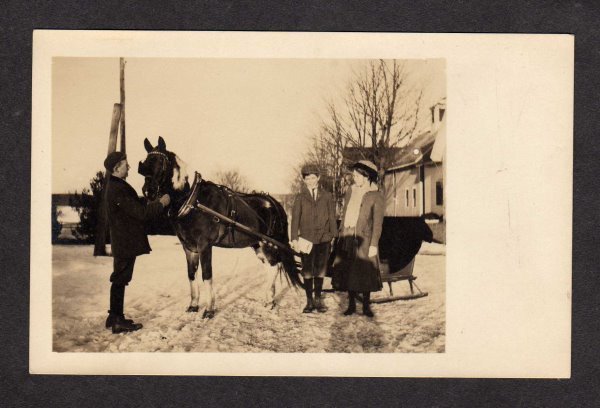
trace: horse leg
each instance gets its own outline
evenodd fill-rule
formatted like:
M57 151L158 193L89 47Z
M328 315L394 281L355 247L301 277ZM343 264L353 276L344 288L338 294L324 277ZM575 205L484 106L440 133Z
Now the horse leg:
M275 265L270 265L269 262L264 262L264 267L267 273L267 278L265 290L265 307L275 308L276 304L275 300L276 286L276 281L279 274L279 268Z
M268 258L263 249L263 243L257 248L255 250L257 256L262 263L262 264L267 276L265 288L265 299L264 306L273 309L276 305L274 300L276 288L276 279L279 271L277 266L271 265Z
M197 271L199 263L199 254L185 249L186 259L187 262L188 278L190 286L190 290L191 300L187 312L198 312L199 310L200 287L198 279L196 279Z
M207 307L203 314L203 318L206 318L210 319L214 317L215 313L215 295L213 286L212 275L212 246L207 246L204 250L200 252L200 262L202 273L202 280L206 283L207 287L208 296L207 303Z

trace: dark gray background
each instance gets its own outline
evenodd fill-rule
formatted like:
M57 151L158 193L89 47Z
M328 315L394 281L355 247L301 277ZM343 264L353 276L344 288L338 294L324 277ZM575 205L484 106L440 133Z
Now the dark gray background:
M0 303L2 356L0 399L3 406L300 406L448 406L552 406L567 407L598 406L600 402L600 365L597 351L599 328L598 230L599 208L595 202L598 168L596 161L600 144L595 136L598 128L599 104L598 66L600 62L598 2L549 2L527 1L494 2L438 1L405 2L347 1L300 2L282 1L277 3L217 1L147 1L143 2L105 1L98 7L73 1L29 3L11 0L2 4L0 16L1 99L2 113L0 172L2 191L1 264ZM395 379L253 378L61 376L30 376L28 370L29 256L31 112L31 50L33 29L57 29L322 31L571 33L576 35L574 199L572 380Z

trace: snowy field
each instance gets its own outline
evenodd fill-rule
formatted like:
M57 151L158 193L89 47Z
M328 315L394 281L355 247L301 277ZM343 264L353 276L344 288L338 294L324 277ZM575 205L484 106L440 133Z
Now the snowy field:
M169 236L150 236L150 243L154 252L137 258L133 279L126 291L125 314L145 325L141 331L116 335L103 327L107 315L112 257L92 257L93 246L53 245L53 350L59 352L341 352L372 352L439 353L445 350L445 246L425 243L416 259L414 271L419 287L430 295L419 299L372 305L375 317L371 319L362 316L359 302L357 314L349 317L341 315L348 303L345 294L325 293L325 301L330 310L323 314L302 314L306 299L302 290L289 289L284 281L277 281L277 306L272 310L263 306L266 275L252 249L213 249L213 270L217 312L212 320L202 319L202 313L185 313L189 300L189 287L184 253L176 238ZM394 295L409 293L408 282L394 282ZM201 309L206 298L204 289L201 296ZM387 293L387 283L384 288L376 297Z

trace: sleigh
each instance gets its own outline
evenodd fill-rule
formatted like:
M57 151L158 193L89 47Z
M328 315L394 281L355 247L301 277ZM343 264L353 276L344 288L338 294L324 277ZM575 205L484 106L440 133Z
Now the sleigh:
M417 278L413 273L416 256L420 249L423 241L433 242L433 233L422 217L385 217L383 222L382 235L379 242L380 272L382 284L387 284L389 294L383 296L375 294L371 299L371 303L383 303L401 300L411 300L428 296L428 292L423 292L415 282ZM393 283L407 281L410 290L410 294L394 295Z

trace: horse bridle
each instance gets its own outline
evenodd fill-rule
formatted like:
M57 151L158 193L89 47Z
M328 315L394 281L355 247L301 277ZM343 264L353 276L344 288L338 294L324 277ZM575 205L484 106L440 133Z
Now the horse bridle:
M158 187L157 192L157 196L161 196L161 187L164 182L164 177L166 177L166 173L167 167L170 161L169 157L165 153L158 151L152 151L148 153L146 160L147 160L149 156L154 155L161 157L163 159L161 165L162 169L161 170L161 180L157 180L157 185ZM138 165L138 173L146 177L149 177L146 165L140 161Z

